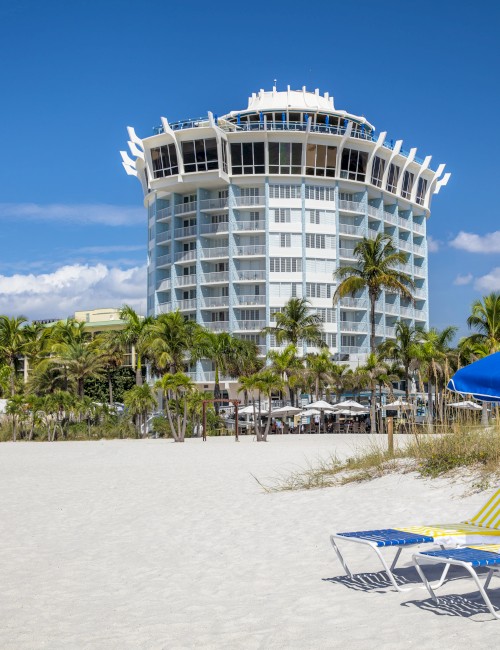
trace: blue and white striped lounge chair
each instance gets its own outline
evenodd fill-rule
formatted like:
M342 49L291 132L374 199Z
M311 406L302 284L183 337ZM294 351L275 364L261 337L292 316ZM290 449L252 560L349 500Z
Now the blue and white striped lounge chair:
M495 618L500 620L500 612L495 609L487 593L491 579L496 573L500 578L500 544L476 546L454 549L447 549L436 551L422 552L412 555L417 570L425 586L434 600L439 604L439 600L434 591L436 587L430 584L423 570L422 564L445 564L445 572L452 566L457 566L466 570L474 581L488 609ZM479 576L476 569L481 567L488 567L484 584L481 584Z
M403 527L353 532L337 533L330 536L331 543L347 575L352 579L353 575L346 562L339 547L339 543L349 542L363 545L372 549L379 558L392 586L399 591L409 591L399 585L393 573L403 548L423 544L435 543L442 549L454 547L489 544L500 540L500 490L499 489L471 519L458 523ZM390 566L389 566L380 550L387 547L397 547L397 552ZM437 588L443 584L450 565L446 565L440 580L433 588Z

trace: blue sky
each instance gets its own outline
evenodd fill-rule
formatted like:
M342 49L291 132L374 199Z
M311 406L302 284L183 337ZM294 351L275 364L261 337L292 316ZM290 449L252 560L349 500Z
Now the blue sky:
M495 194L499 181L499 54L498 33L500 10L495 2L393 1L344 0L315 5L300 2L224 5L196 2L61 0L1 2L0 7L1 100L2 150L0 197L0 312L39 317L65 316L75 309L130 302L139 308L144 304L146 228L139 183L124 173L119 156L127 141L126 125L133 125L140 136L148 136L163 114L171 121L246 107L247 95L278 80L278 88L307 86L332 93L337 107L365 116L393 139L404 139L404 149L417 146L419 156L433 155L432 167L444 161L453 178L434 200L428 228L435 250L430 257L431 324L440 327L453 323L464 329L471 302L490 290L500 290L500 232Z

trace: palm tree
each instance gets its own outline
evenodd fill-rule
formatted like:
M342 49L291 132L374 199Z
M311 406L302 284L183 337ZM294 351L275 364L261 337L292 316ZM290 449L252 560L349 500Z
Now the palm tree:
M12 397L15 392L15 386L16 374L20 359L24 353L26 341L24 335L24 325L28 320L23 316L15 317L9 317L1 314L0 319L0 358L10 367L10 393Z
M261 411L261 401L259 377L259 373L255 373L253 374L239 377L239 383L238 392L244 392L246 403L248 400L248 393L252 394L253 415L254 417L253 422L256 439L259 440L260 433ZM258 392L258 408L259 416L257 421L257 412L255 400L255 392Z
M322 321L319 315L310 312L310 302L304 298L291 298L285 305L282 311L275 314L276 326L270 326L263 329L261 333L274 335L278 344L289 343L298 348L301 342L305 342L318 347L324 347L325 344L322 337L323 326Z
M403 368L404 372L406 400L409 401L410 381L410 370L412 365L418 356L418 347L422 334L422 329L418 327L411 325L404 321L397 321L395 328L395 339L388 339L381 344L378 349L380 355L384 358L391 359L400 363Z
M80 399L84 396L84 385L85 379L92 377L100 379L104 376L105 359L100 355L96 346L88 343L71 342L73 343L63 343L58 345L56 356L50 360L53 364L61 366L65 369L69 379L75 381L77 388L77 394Z
M121 335L124 342L132 347L132 363L136 373L136 385L139 386L143 384L142 373L142 365L143 357L147 344L147 338L152 324L154 320L152 317L141 317L130 305L124 305L120 310L120 319L125 320L125 327L122 331Z
M146 384L137 385L124 393L124 404L129 413L134 417L136 425L137 434L146 433L147 414L158 404L153 394L150 385Z
M257 435L257 441L267 441L267 437L269 433L272 416L272 394L280 391L284 388L284 383L281 377L276 372L266 368L258 373L256 377L256 387L259 391L267 396L268 402L268 411L266 414L267 420L264 432L260 431L260 400L259 403L259 425L260 435Z
M354 297L357 292L367 289L370 306L370 350L373 355L376 351L375 336L375 308L376 302L385 288L391 290L402 296L414 300L410 290L414 285L413 281L409 275L395 268L400 264L406 264L408 258L407 254L396 249L389 234L378 233L375 239L363 238L354 248L354 256L358 258L358 266L341 266L334 273L334 279L340 281L333 298L334 304L338 299L348 296Z
M34 322L24 327L23 332L25 340L24 351L24 382L27 382L30 367L34 367L44 354L48 352L50 344L50 330L45 326L38 322Z
M295 345L290 344L283 350L270 350L266 356L271 363L271 368L282 377L288 387L291 405L295 407L295 387L299 379L299 373L304 370L303 362L297 356L297 349Z
M377 354L371 353L367 357L365 365L360 368L360 372L364 374L369 384L371 394L370 401L370 415L371 433L377 433L376 406L376 386L379 381L389 380L387 373L387 368Z
M195 339L200 328L196 322L185 318L179 310L159 315L150 326L146 337L148 353L153 362L155 371L162 375L168 368L172 373L181 372L189 361Z
M102 359L108 382L109 404L111 407L114 403L113 392L113 372L122 367L126 350L126 346L122 337L117 336L115 331L106 331L97 337L96 342L99 349L99 353Z
M340 364L332 363L330 374L330 378L331 387L334 391L336 396L337 401L340 401L341 396L349 382L349 376L352 372L352 371L347 364Z
M470 329L476 329L477 331L468 337L469 341L474 344L482 344L488 349L490 354L500 350L500 293L493 292L479 300L474 301L471 308L471 315L467 318L467 323Z
M433 421L435 413L432 394L432 388L434 382L436 398L438 400L439 389L440 383L439 378L444 376L447 362L447 356L450 352L450 345L458 328L453 326L449 326L440 331L435 328L431 328L428 332L422 332L420 338L420 344L417 357L426 373L428 382L428 398L429 422ZM437 404L441 403L440 399Z
M333 381L333 373L335 369L335 364L332 363L330 353L328 349L324 349L318 354L308 354L306 358L306 370L310 380L314 388L316 401L320 399L324 389Z
M167 415L173 437L175 442L184 442L187 424L188 414L188 395L195 389L194 385L189 376L181 372L163 375L163 378L156 383L156 387L164 391L167 395L166 404ZM174 416L172 412L172 406L175 406L175 423Z

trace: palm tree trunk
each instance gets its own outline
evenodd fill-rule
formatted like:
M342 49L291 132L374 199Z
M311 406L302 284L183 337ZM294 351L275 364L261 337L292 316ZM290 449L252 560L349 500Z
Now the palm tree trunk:
M215 367L214 388L214 399L216 400L220 399L221 394L219 380L219 372L218 365L219 364L215 363ZM218 417L219 414L220 406L220 402L216 401L214 403L215 412Z
M371 403L370 407L371 433L377 433L376 414L376 388L375 383L372 379L370 388L371 390Z
M262 437L262 441L267 441L267 437L270 429L270 427L272 416L272 405L271 394L270 392L268 396L269 404L269 409L267 419L267 421L264 433Z
M142 373L141 358L139 354L137 354L136 376L136 385L138 386L142 386L143 382L142 377Z
M409 402L409 397L410 387L409 383L410 381L409 370L409 366L405 364L404 368L405 378L405 385L406 401Z
M113 406L113 389L111 372L109 370L108 373L108 384L109 398L109 402L110 406Z
M376 299L375 295L369 292L370 308L370 350L373 355L376 351L375 334L375 305Z

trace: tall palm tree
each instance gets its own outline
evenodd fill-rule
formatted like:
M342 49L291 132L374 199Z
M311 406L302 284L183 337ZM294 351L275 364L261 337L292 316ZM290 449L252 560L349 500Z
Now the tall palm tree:
M375 308L376 302L384 289L389 289L404 297L414 300L410 289L414 288L414 283L409 275L397 269L398 264L406 264L409 255L396 249L389 234L378 233L375 239L363 238L355 247L353 252L358 261L357 266L341 266L334 273L334 279L340 281L333 298L334 303L341 298L348 296L354 297L357 292L367 289L370 307L370 350L373 355L376 351L375 334Z
M369 384L371 394L370 403L370 415L371 433L377 433L376 406L376 388L377 382L388 380L387 373L387 369L380 357L376 354L370 353L367 358L365 364L360 368L360 372L364 374Z
M11 317L0 315L0 357L10 369L10 393L12 397L15 392L15 381L20 359L24 353L26 342L24 335L24 327L27 320L24 316Z
M124 357L127 347L122 337L116 335L116 331L106 331L99 335L96 340L96 344L103 362L103 366L106 374L108 383L109 404L111 407L114 403L113 388L113 372L122 367L124 361Z
M324 349L318 354L308 354L306 358L306 371L311 382L314 387L316 401L320 400L324 389L332 382L335 369L335 364L332 362L330 353L328 349Z
M121 335L125 343L132 346L132 354L133 366L136 372L136 385L139 386L143 384L142 373L142 363L144 354L147 347L147 338L152 324L154 320L152 317L141 317L130 305L124 305L120 310L120 318L126 322L125 327Z
M474 344L484 344L491 354L500 350L500 293L496 292L492 292L478 300L474 301L471 307L471 314L467 320L468 328L478 330L468 337L469 341Z
M300 377L300 373L304 368L302 360L297 357L297 349L295 345L290 344L283 350L270 350L266 356L271 363L270 367L282 377L288 387L291 405L295 407L295 387Z
M271 334L275 336L278 344L289 343L298 348L300 344L304 342L319 347L324 347L325 344L322 337L323 327L321 318L317 314L310 311L310 302L304 298L291 298L285 305L282 311L275 314L276 326L268 326L262 330L262 334Z
M101 354L99 354L96 346L89 343L83 343L74 342L70 343L62 343L57 346L57 354L50 361L54 364L64 367L67 373L68 377L74 379L77 387L77 394L80 399L84 396L84 385L85 379L92 377L100 379L104 376L104 370L105 362Z
M179 310L159 315L150 326L146 337L148 354L151 358L156 372L162 374L168 369L173 373L182 371L190 359L196 337L200 327L195 321L186 319Z
M41 358L49 352L51 340L51 333L49 328L38 322L33 322L24 327L23 332L25 340L24 351L24 382L27 383L30 368L34 367Z
M269 433L272 417L272 394L282 391L284 386L284 383L282 379L277 373L270 369L266 368L258 373L256 380L256 387L260 392L267 396L268 402L268 412L266 413L267 421L263 433L261 430L259 435L257 435L257 441L267 441L267 437ZM260 412L259 414L259 428L260 426ZM260 410L260 401L259 403L259 412Z
M134 417L136 425L137 434L146 433L147 414L158 404L148 383L145 384L137 385L124 393L124 404L129 413Z
M188 415L188 395L193 392L195 387L189 376L182 372L178 372L174 374L166 374L156 383L156 387L166 392L167 398L165 402L167 414L173 438L175 442L184 442L187 425ZM176 411L172 413L172 405Z
M388 339L381 344L378 349L380 355L384 358L391 359L400 363L403 368L404 372L406 399L409 400L410 382L410 369L417 358L419 352L418 348L423 330L404 321L397 321L395 328L395 339Z

